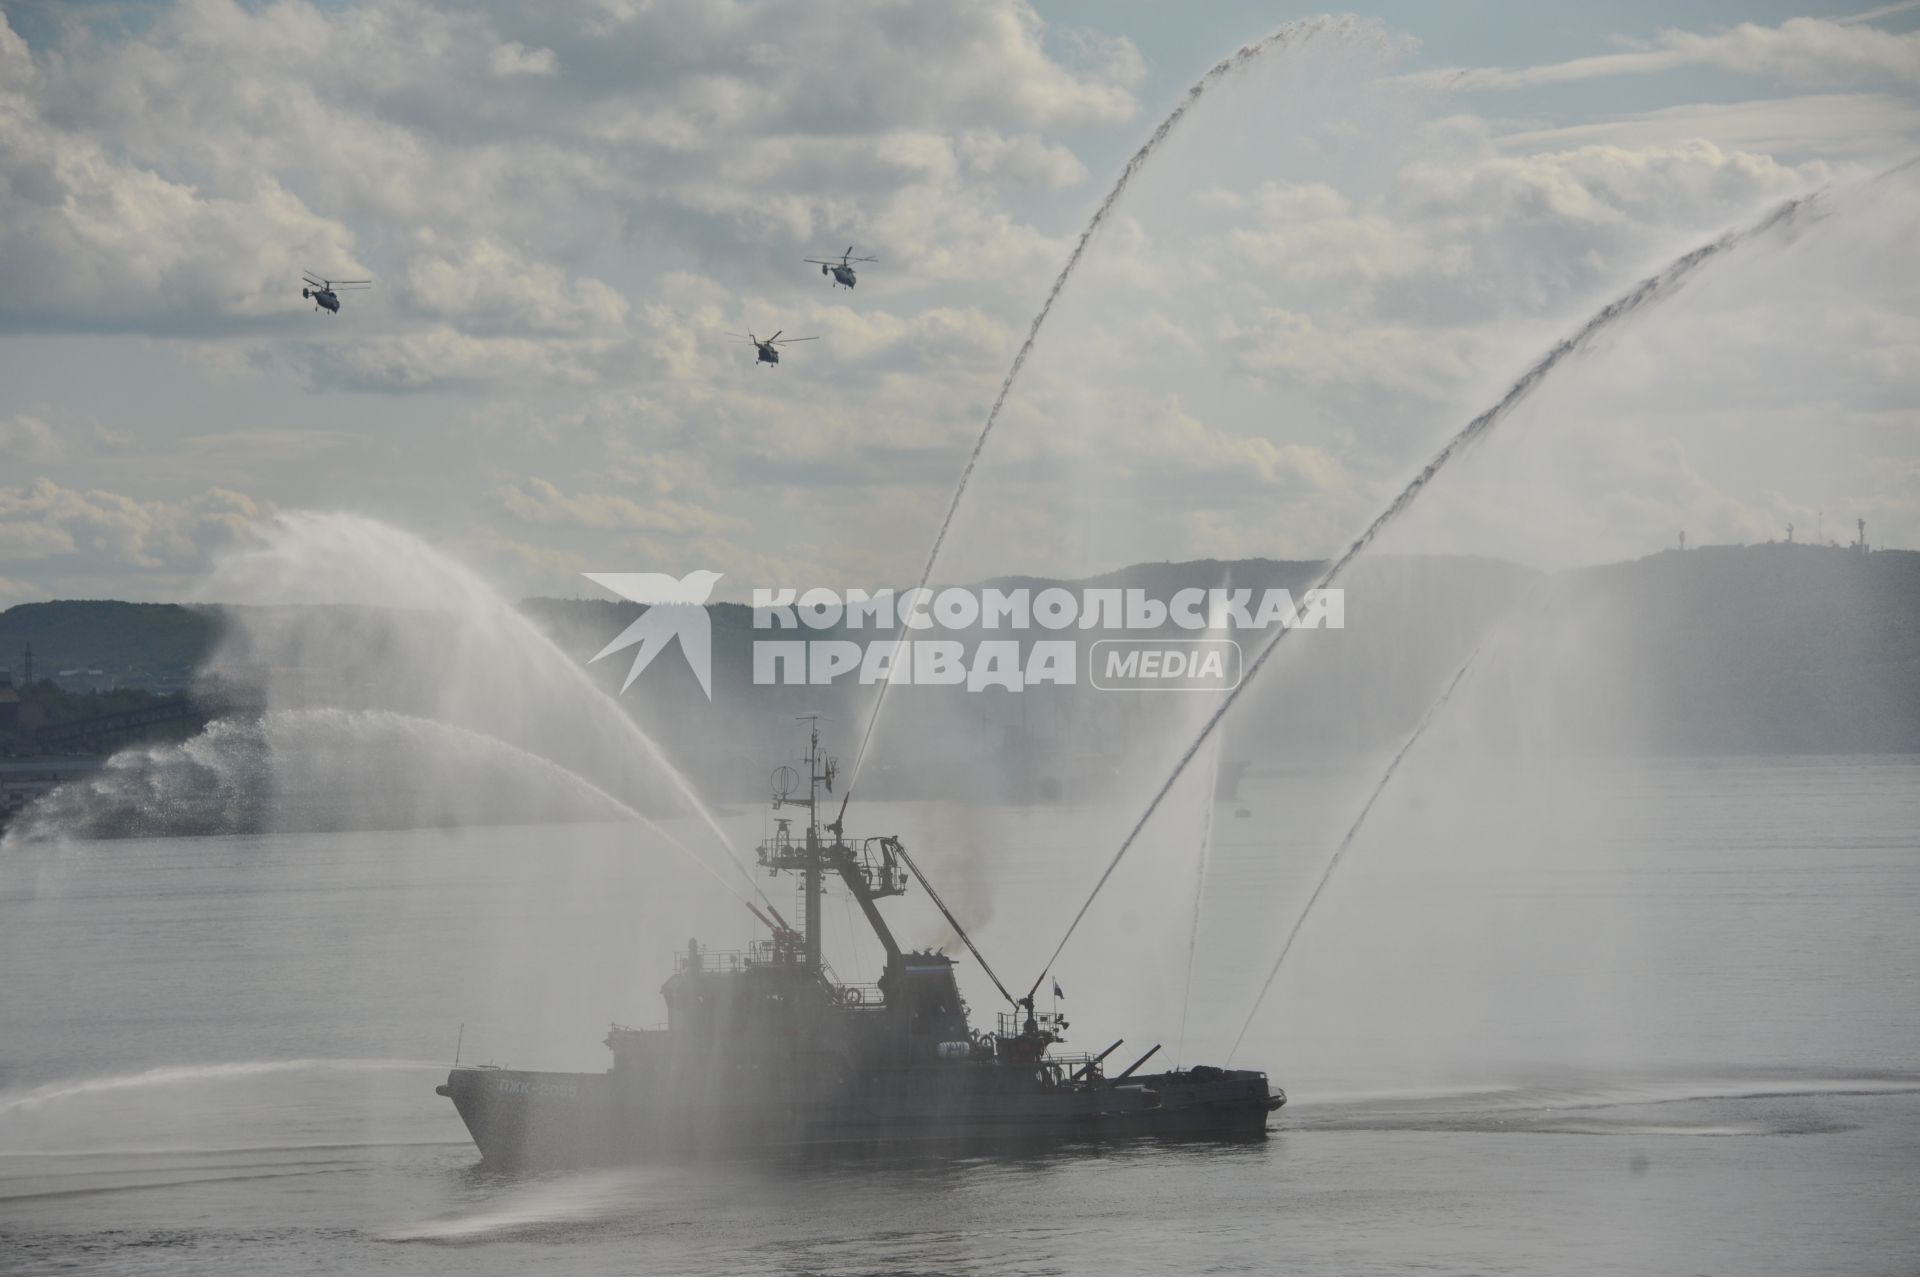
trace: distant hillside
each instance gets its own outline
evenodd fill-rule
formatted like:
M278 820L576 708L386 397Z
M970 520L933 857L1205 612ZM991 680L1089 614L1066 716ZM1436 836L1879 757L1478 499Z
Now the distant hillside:
M11 669L17 682L23 674L23 650L31 643L36 678L70 668L99 668L121 685L175 684L183 680L202 664L215 642L221 622L217 610L171 604L106 601L57 601L16 605L0 613L0 668Z
M1619 700L1601 720L1589 743L1605 749L1621 741L1672 753L1920 752L1920 552L1884 551L1863 555L1839 548L1779 543L1744 547L1706 547L1562 574L1553 581L1562 634L1581 638L1560 640L1568 658L1579 660L1589 686L1608 689Z
M1232 748L1244 757L1328 761L1391 748L1417 720L1455 668L1478 648L1472 712L1486 717L1489 744L1612 752L1920 752L1920 554L1771 544L1664 552L1637 561L1545 574L1487 559L1389 556L1358 561L1347 579L1347 630L1297 635L1231 720ZM1045 777L1060 769L1098 770L1125 739L1177 729L1179 698L1081 689L1069 695L916 689L903 697L885 762L900 776L948 778L957 761L986 759L1012 775ZM828 685L755 685L751 609L713 605L714 689L709 703L677 654L653 663L621 701L696 775L719 787L721 778L763 774L757 754L800 713L824 713L850 735L863 720L873 689L847 677ZM21 648L32 642L37 670L101 667L126 686L180 682L211 652L226 614L218 609L107 602L21 604L0 614L0 666L19 672ZM1244 560L1135 565L1082 583L1018 577L991 582L1003 588L1140 589L1163 600L1182 587L1303 588L1320 564ZM641 610L623 601L530 599L522 607L573 658L584 663ZM339 651L340 672L313 671L323 696L351 689L366 671L366 653ZM616 693L629 663L619 656L590 667L589 677ZM803 636L876 641L892 634L842 628ZM1084 647L1103 632L1074 630ZM1250 653L1260 636L1239 636Z
M1448 712L1451 722L1471 718L1473 740L1492 749L1613 754L1759 754L1920 752L1920 553L1887 550L1864 555L1843 549L1780 543L1667 551L1635 561L1557 572L1503 601L1483 592L1476 631L1463 643L1458 627L1467 599L1452 608L1399 588L1389 591L1390 612L1373 614L1375 598L1357 564L1348 597L1348 632L1336 643L1301 643L1274 687L1254 696L1261 712L1238 712L1231 725L1249 755L1266 758L1328 758L1391 747L1406 736L1457 668L1475 651L1471 678Z

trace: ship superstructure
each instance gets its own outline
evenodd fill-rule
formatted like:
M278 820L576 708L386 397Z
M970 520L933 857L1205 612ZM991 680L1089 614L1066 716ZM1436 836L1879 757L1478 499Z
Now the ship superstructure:
M443 1085L487 1160L617 1160L709 1150L789 1150L819 1146L1039 1142L1131 1131L1258 1133L1285 1098L1258 1071L1200 1068L1143 1076L1135 1074L1158 1047L1110 1077L1104 1064L1119 1042L1095 1056L1059 1053L1068 1025L1063 1017L1011 996L895 836L850 837L844 832L845 799L832 822L821 819L836 775L813 719L803 769L778 768L772 797L777 819L755 856L769 874L799 877L801 925L794 927L771 905L752 909L769 934L743 951L715 951L690 940L661 990L669 1018L662 1028L611 1027L605 1040L614 1062L604 1074L573 1074L455 1066ZM1010 1005L990 1030L974 1030L948 955L901 950L878 905L916 879ZM858 905L885 957L875 983L841 983L823 958L821 905L829 880L837 880Z

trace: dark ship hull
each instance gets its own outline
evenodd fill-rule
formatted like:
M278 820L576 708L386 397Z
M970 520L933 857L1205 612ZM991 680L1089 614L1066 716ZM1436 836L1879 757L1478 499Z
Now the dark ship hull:
M690 1105L669 1094L651 1095L608 1074L536 1072L488 1068L454 1068L437 1092L451 1099L486 1161L499 1164L592 1164L709 1154L787 1154L814 1151L897 1151L1008 1148L1142 1135L1234 1138L1263 1135L1269 1113L1284 1105L1284 1094L1269 1087L1265 1074L1246 1070L1201 1070L1139 1077L1117 1085L1056 1093L982 1094L964 1086L944 1086L930 1093L852 1098L812 1106L752 1100Z
M1204 1067L1136 1076L1158 1045L1109 1078L1104 1064L1120 1042L1093 1056L1055 1053L1069 1025L1062 1014L1035 1011L1033 993L1014 998L894 836L849 839L841 822L819 819L820 788L831 788L834 764L820 753L816 727L807 756L805 797L783 789L774 806L802 806L810 813L803 831L786 818L756 852L761 867L803 877L803 924L794 929L771 904L752 910L771 936L740 953L713 953L691 941L661 991L669 1013L667 1028L612 1028L605 1039L614 1063L604 1074L534 1072L456 1065L437 1092L451 1099L487 1162L605 1162L715 1153L788 1153L812 1150L1035 1146L1127 1135L1246 1136L1263 1133L1268 1114L1286 1101L1261 1072ZM992 1032L975 1030L946 954L902 952L876 904L907 890L909 870L1011 1007ZM882 976L872 985L841 984L821 957L819 913L827 880L836 879L858 906L885 954Z

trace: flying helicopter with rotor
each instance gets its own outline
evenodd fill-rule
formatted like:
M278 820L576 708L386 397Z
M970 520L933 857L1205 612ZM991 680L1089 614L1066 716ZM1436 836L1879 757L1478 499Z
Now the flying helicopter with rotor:
M371 280L333 280L317 279L309 272L302 275L305 286L302 290L302 297L313 300L318 308L337 315L341 309L338 291L371 288Z
M830 275L838 286L844 286L852 290L856 285L856 273L852 263L870 263L877 262L877 258L870 256L856 258L851 256L853 246L849 245L841 259L802 259L809 263L820 265L822 275Z
M781 334L783 330L778 330L768 339L759 339L750 332L746 335L728 334L733 339L750 343L757 348L756 362L777 365L780 361L779 346L799 342L817 340L817 337L808 337L782 338Z

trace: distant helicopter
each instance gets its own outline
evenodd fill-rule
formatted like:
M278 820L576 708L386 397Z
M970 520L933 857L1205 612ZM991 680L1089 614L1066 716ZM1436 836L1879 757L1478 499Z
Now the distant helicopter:
M781 338L781 329L768 339L762 340L750 333L746 335L728 334L732 338L751 343L757 347L757 362L776 365L781 361L777 346L796 342L817 340L817 337Z
M318 308L337 314L341 311L341 304L336 290L369 288L371 280L351 280L335 281L316 279L309 273L303 273L303 280L307 286L302 288L302 296L313 300Z
M856 287L856 273L852 266L852 262L872 263L877 261L876 257L851 258L852 244L837 262L831 259L803 259L809 263L820 265L822 275L831 275L838 285L842 285L850 289Z

